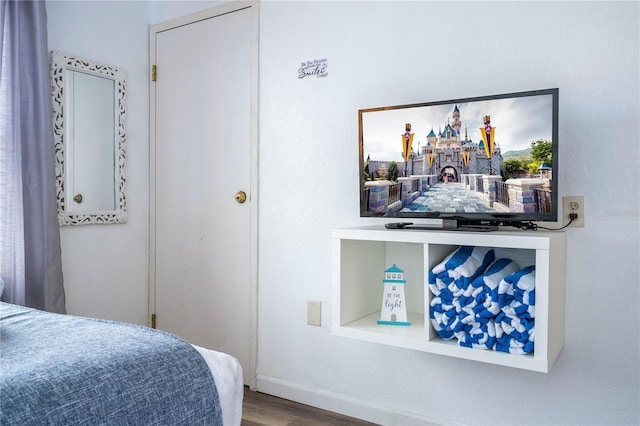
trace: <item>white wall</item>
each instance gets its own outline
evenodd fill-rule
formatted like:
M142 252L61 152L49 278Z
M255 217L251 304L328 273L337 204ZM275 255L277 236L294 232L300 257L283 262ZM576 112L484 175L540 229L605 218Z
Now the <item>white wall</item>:
M261 6L260 132L259 389L391 424L393 412L445 423L482 424L637 424L639 420L639 225L640 207L638 177L640 19L638 2L265 2ZM357 112L359 108L547 88L560 87L560 161L559 184L562 195L585 195L586 227L568 229L566 345L550 374L539 374L339 338L330 335L330 228L375 223L358 217ZM50 47L123 67L129 74L130 222L125 225L64 228L62 234L69 311L145 324L147 310L148 94L148 25L206 7L211 3L48 3ZM328 78L296 78L301 60L328 59ZM323 327L306 326L306 299L323 300ZM107 17L118 23L113 28L103 21Z
M61 226L62 259L67 311L73 314L93 316L141 324L147 324L148 228L149 171L148 156L148 47L147 8L145 3L53 1L47 3L49 49L121 68L127 73L127 139L128 223L112 225Z

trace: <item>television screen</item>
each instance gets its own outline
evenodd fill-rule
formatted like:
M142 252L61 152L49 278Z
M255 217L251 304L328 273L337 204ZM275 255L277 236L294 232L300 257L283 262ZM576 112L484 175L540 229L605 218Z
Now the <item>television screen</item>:
M495 224L525 221L557 221L558 125L558 88L533 91L359 110L360 217L421 218L455 219L464 223L491 222Z

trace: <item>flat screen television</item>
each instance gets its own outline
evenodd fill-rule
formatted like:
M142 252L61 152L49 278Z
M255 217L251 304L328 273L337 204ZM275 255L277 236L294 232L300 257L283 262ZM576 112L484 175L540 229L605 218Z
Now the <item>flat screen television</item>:
M556 221L558 216L558 88L365 109L359 110L360 217L384 217L406 222L416 219L443 219L443 226L513 226L524 223Z

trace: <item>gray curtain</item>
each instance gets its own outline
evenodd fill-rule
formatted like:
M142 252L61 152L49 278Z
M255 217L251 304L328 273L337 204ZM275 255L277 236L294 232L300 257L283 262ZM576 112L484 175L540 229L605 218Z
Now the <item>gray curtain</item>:
M22 1L0 0L0 249L0 274L5 284L1 300L54 312L65 313L65 296L63 287L60 242L55 189L54 154L46 12L44 1Z

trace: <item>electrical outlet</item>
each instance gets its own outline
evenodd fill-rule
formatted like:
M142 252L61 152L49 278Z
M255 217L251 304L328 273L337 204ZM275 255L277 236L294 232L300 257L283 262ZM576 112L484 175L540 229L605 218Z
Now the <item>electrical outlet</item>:
M322 302L318 301L308 300L307 303L307 325L321 326L321 310Z
M571 223L570 227L584 227L584 213L585 209L584 204L584 196L563 196L563 212L562 223L565 224L570 221L570 214L574 213L577 214L577 218Z

